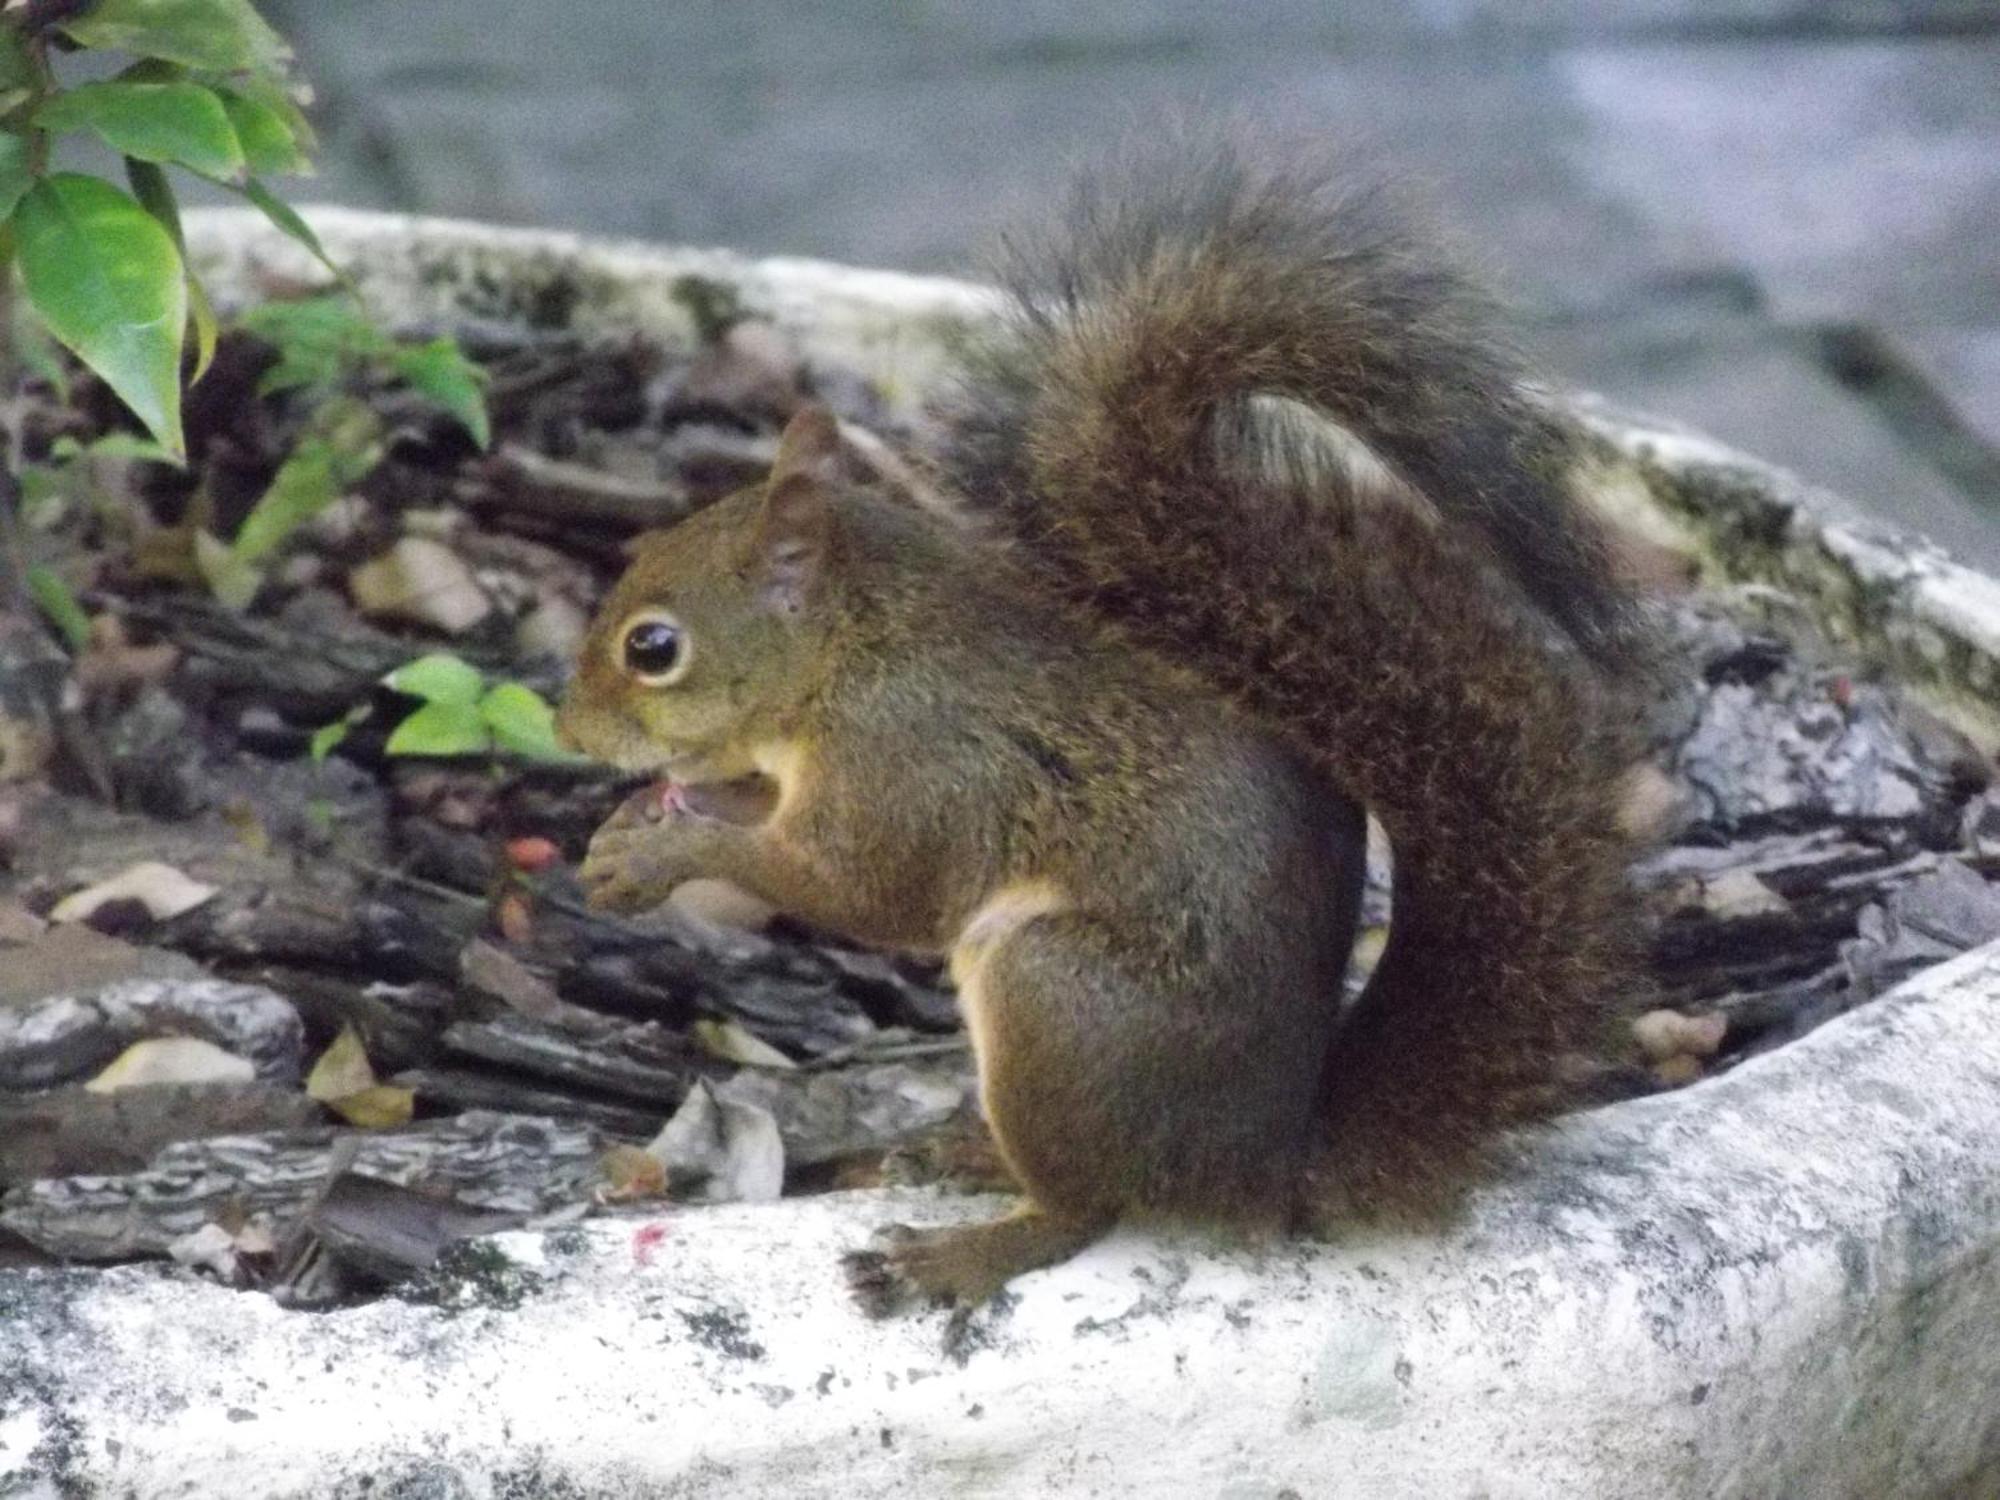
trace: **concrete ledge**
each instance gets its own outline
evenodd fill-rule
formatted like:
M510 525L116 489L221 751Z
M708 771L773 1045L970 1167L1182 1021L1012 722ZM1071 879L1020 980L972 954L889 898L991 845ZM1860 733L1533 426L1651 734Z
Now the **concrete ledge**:
M849 1309L834 1258L881 1222L979 1211L923 1195L853 1194L503 1236L420 1300L312 1316L156 1269L0 1277L0 1494L291 1495L518 1495L815 1497L971 1495L1481 1497L1492 1499L1973 1496L2000 1486L2000 945L1993 945L1710 1083L1581 1117L1524 1152L1517 1178L1482 1195L1461 1231L1437 1240L1374 1239L1253 1254L1126 1234L1068 1266L1022 1279L1015 1304L978 1322L963 1360L945 1355L943 1315L872 1325Z

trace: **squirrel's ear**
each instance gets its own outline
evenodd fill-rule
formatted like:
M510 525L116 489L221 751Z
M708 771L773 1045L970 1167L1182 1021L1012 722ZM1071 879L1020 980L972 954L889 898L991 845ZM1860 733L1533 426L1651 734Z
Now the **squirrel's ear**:
M784 431L765 494L756 547L756 566L761 570L760 599L778 613L797 614L811 598L826 565L832 529L832 485L840 461L840 440L834 418L823 406L807 406L794 417Z
M826 406L812 402L800 408L783 430L768 482L774 491L786 480L798 475L829 483L839 476L841 465L842 443L836 419Z

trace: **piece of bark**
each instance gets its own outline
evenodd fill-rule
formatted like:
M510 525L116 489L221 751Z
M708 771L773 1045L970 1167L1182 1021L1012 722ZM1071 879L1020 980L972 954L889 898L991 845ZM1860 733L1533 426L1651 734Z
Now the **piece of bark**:
M0 1187L47 1177L110 1175L140 1171L163 1147L175 1142L230 1135L301 1129L321 1120L319 1107L294 1089L253 1082L245 1085L152 1085L101 1094L74 1087L17 1095L0 1094Z
M325 1185L338 1141L352 1141L352 1169L406 1185L427 1185L473 1206L506 1213L540 1214L587 1200L604 1143L596 1131L573 1122L474 1112L378 1133L341 1132L331 1128L182 1142L164 1148L142 1172L110 1177L87 1176L35 1181L0 1194L0 1227L55 1255L86 1261L164 1254L173 1241L226 1213L244 1217L262 1212L280 1223L298 1213Z
M649 1023L619 1023L606 1018L603 1030L594 1036L584 1036L518 1015L504 1014L485 1022L460 1022L447 1029L442 1040L448 1053L500 1066L565 1085L581 1087L667 1109L677 1104L700 1071L694 1049L676 1035Z

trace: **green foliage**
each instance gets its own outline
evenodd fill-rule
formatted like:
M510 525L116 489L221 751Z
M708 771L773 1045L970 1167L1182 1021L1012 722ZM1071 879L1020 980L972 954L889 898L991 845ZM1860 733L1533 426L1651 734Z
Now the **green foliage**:
M0 134L0 220L11 216L22 197L34 182L27 140L17 134Z
M185 263L178 211L165 166L188 170L237 191L324 260L324 251L308 227L252 174L304 171L315 140L298 107L299 88L289 74L291 50L248 0L95 0L82 14L57 23L63 37L92 53L125 53L133 62L116 76L65 85L52 69L49 38L31 30L31 6L0 11L0 273L16 259L26 300L54 336L110 386L167 452L181 457L180 386L188 328L193 328L194 379L204 372L216 346L216 316ZM50 169L54 144L75 133L94 136L125 157L131 194L93 176Z
M554 711L549 703L530 688L515 682L503 681L493 686L481 699L478 706L481 719L501 747L532 759L552 760L564 758L565 754L555 738Z
M394 728L385 745L387 755L417 757L460 757L505 752L533 760L558 761L576 759L556 742L552 705L524 684L504 680L490 685L478 669L449 653L431 653L389 673L382 682L393 691L422 701ZM368 712L364 707L317 730L310 745L314 759L323 759Z
M64 32L87 48L123 51L144 58L156 58L208 70L281 76L292 52L282 38L263 21L248 0L99 0L82 16L63 24Z
M481 449L490 447L491 433L484 397L485 372L470 361L448 336L416 347L396 350L392 357L393 367L403 380L458 421Z
M171 236L135 199L108 183L82 174L62 173L39 179L23 196L12 219L23 286L50 331L93 369L176 458L183 455L180 421L180 357L187 316L185 274Z
M187 81L139 82L117 80L85 84L51 97L33 116L34 127L51 132L91 129L114 149L137 161L177 164L209 177L234 178L246 164L245 151L220 96L204 86Z
M402 346L381 331L349 296L332 294L260 306L243 314L238 325L276 347L279 359L259 380L260 393L296 392L314 405L306 432L228 545L205 535L196 538L196 562L218 600L235 609L249 604L261 582L261 566L295 531L368 475L382 456L385 435L381 418L349 388L399 380L439 406L484 446L491 439L479 371L448 338L417 346Z
M27 571L28 589L37 606L62 635L72 651L81 652L89 644L90 628L88 618L73 594L61 578L45 567L31 565Z

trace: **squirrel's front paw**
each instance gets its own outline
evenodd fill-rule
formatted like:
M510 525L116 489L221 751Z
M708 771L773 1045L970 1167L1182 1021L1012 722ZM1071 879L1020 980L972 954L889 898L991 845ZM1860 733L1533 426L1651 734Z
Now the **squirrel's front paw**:
M664 902L675 887L693 876L668 829L660 826L617 827L607 824L592 840L578 875L590 906L614 912L636 912Z

